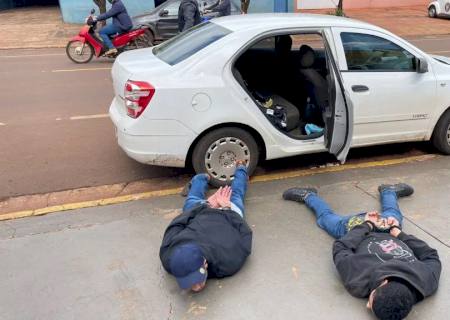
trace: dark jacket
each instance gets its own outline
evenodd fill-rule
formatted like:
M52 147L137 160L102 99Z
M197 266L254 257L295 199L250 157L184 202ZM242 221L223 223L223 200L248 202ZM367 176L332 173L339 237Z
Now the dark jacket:
M403 232L396 238L387 233L371 232L370 227L366 222L355 227L340 239L334 242L333 251L334 262L346 288L352 296L363 298L368 297L371 291L376 288L387 278L394 278L401 279L417 290L419 301L433 294L437 289L441 271L441 264L437 251L429 247L425 242Z
M195 243L201 248L202 252L208 263L208 278L220 278L233 275L242 267L246 259L251 254L252 238L252 232L246 222L236 212L229 210L212 209L205 205L200 205L192 210L182 214L175 218L166 229L160 249L160 259L166 271L170 273L170 259L173 248L179 245L187 243Z
M178 16L178 24L180 32L184 31L200 23L201 22L201 18L199 10L198 3L196 0L182 0L182 1L179 7Z
M106 20L112 17L113 19L113 24L122 30L123 33L131 29L133 25L130 17L126 9L121 0L116 0L112 5L111 9L105 13L99 15L97 18L98 21Z
M218 17L225 16L227 16L231 14L231 5L230 0L222 0L222 2L220 2L220 0L217 1L217 2L212 5L208 7L205 7L206 10L211 10L215 12L219 12Z

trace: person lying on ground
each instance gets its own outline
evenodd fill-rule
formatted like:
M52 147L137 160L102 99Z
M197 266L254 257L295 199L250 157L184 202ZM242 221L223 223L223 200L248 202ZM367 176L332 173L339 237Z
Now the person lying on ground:
M412 309L413 305L436 292L441 272L441 264L437 251L428 246L425 242L402 231L402 223L403 217L397 202L398 197L410 196L414 189L405 183L393 185L381 185L378 189L381 197L382 211L381 215L375 211L346 216L342 216L335 214L325 201L318 196L316 188L291 188L283 193L283 199L304 203L315 212L318 225L336 239L333 246L333 260L347 291L352 295L359 298L368 298L367 308L373 311L374 315L379 319L385 320L404 319Z
M181 289L190 289L195 292L201 291L205 286L208 278L220 278L233 275L241 269L251 252L252 242L252 231L245 221L244 202L248 180L247 169L244 162L238 161L233 181L231 186L222 187L206 200L205 195L208 187L209 175L205 174L198 174L191 181L191 185L183 209L183 213L174 219L165 231L160 251L160 258L164 269L175 277Z

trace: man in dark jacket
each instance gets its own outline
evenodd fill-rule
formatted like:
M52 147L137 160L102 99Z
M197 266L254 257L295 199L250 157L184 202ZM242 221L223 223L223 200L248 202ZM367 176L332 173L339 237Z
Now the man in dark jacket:
M196 25L200 24L201 18L198 3L196 0L182 0L179 7L178 16L178 21L179 31L182 32Z
M105 54L110 55L117 54L117 50L114 46L110 38L110 35L119 34L129 31L132 27L132 22L130 17L126 9L121 0L108 0L112 5L111 9L105 13L101 14L93 19L97 21L101 21L113 18L112 24L107 25L101 29L99 33L104 43L109 49Z
M218 12L218 17L225 16L227 16L231 14L231 4L230 0L218 0L217 2L205 8L205 13L214 12Z
M334 262L347 291L355 297L368 298L367 306L380 320L392 320L402 319L406 317L414 304L433 294L437 289L441 271L441 265L437 251L431 248L424 242L411 235L404 233L401 229L402 216L396 198L412 195L413 188L405 184L396 185L382 185L378 188L381 195L383 211L381 215L374 211L357 215L343 216L335 214L323 200L318 197L316 188L293 188L286 191L283 195L283 199L306 203L316 214L318 225L336 239L333 246L333 256Z
M231 187L220 188L214 195L205 200L209 176L205 174L199 174L192 179L190 190L183 209L183 213L172 221L165 232L160 250L160 259L166 271L175 276L179 286L183 289L190 289L196 292L201 291L205 286L207 278L220 278L233 275L240 270L251 252L252 240L252 232L244 219L244 199L247 187L247 177L246 166L242 163L238 163L234 178Z

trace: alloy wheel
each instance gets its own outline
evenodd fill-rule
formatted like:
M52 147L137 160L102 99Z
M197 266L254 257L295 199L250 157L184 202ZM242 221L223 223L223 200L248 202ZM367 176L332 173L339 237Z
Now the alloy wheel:
M208 173L217 180L224 181L232 180L234 176L235 166L235 161L240 160L244 160L248 163L250 160L250 151L248 146L240 139L233 137L224 137L215 141L209 146L205 155L205 165Z

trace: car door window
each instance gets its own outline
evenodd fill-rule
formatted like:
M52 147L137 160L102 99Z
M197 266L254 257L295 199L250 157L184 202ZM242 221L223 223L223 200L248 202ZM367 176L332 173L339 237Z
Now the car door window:
M358 33L341 33L341 38L349 71L380 71L411 72L416 71L416 58L411 53L394 43L386 39L373 35Z
M168 11L168 16L177 16L178 14L179 7L180 5L180 1L175 1L163 9Z

